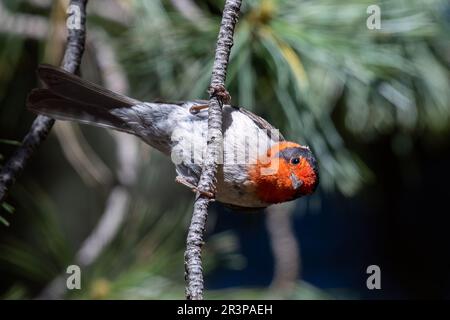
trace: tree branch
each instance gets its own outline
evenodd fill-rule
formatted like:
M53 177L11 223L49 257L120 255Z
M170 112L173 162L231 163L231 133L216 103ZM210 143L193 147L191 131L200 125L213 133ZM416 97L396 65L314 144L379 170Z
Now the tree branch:
M54 119L44 116L39 115L34 121L28 133L23 140L21 145L6 163L0 171L0 204L4 200L10 187L13 185L18 175L23 171L34 152L47 137L54 123ZM71 0L69 8L78 8L75 10L70 10L67 18L68 34L66 48L62 64L62 68L71 73L75 73L79 67L84 49L86 33L86 10L87 0Z
M233 41L234 30L238 19L241 4L241 0L226 0L219 33L216 46L215 57L210 88L209 90L210 96L208 114L208 130L207 147L200 179L197 187L199 191L196 195L191 223L188 232L186 244L185 258L186 298L192 300L199 300L203 299L203 292L204 286L201 253L203 243L203 235L206 223L208 206L211 199L206 195L209 193L215 193L216 175L220 156L223 156L222 121L222 104L228 102L229 96L225 89L225 82L228 62Z

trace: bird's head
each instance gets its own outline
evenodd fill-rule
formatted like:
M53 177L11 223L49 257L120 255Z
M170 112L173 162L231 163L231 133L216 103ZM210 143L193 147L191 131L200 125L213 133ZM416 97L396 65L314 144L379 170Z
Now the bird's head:
M254 185L259 198L266 203L278 203L292 200L302 196L312 194L315 190L319 181L318 165L314 156L308 147L302 146L296 143L283 141L276 144L266 151L267 153L259 157L256 164L251 167L250 172L250 180Z

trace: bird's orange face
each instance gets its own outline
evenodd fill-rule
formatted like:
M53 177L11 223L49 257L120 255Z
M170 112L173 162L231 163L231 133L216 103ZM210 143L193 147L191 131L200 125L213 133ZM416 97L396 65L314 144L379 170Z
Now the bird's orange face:
M288 201L314 192L318 184L319 180L318 167L316 159L308 148L292 142L280 142L268 150L266 155L261 156L255 165L250 168L250 180L255 186L258 197L263 201L269 203L278 203Z

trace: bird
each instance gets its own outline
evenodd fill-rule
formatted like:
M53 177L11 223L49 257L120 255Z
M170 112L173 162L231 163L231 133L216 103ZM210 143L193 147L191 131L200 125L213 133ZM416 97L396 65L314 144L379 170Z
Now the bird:
M169 157L175 166L176 181L198 192L197 185L200 178L207 142L208 120L208 100L198 100L179 102L144 102L111 91L55 66L43 64L37 68L38 77L43 84L43 88L35 88L28 94L26 106L30 111L59 120L76 122L125 132L136 136L152 147ZM220 156L214 193L208 193L209 197L234 209L243 210L258 210L274 204L290 201L313 193L317 188L319 181L318 161L308 146L286 140L280 132L263 118L242 107L237 107L224 103L222 109L223 149Z

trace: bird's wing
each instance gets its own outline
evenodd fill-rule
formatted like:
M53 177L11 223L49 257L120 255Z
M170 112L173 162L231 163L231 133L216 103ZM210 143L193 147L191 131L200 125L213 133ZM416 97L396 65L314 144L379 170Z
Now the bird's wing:
M282 134L273 126L267 121L265 119L242 107L230 106L245 115L253 121L260 129L265 130L270 138L275 141L284 141L286 140ZM193 100L192 102L198 104L206 105L210 102L207 100ZM278 134L274 133L278 132Z
M264 119L261 117L242 107L233 107L236 108L242 113L248 117L261 129L265 130L265 131L272 140L277 141L285 141L285 140L284 136L280 133L278 129L277 129Z

